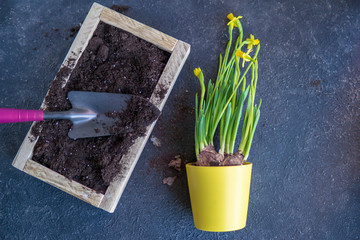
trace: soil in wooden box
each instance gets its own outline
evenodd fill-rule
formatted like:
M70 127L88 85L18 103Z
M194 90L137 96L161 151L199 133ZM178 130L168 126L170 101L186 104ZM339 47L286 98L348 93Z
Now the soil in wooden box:
M73 90L80 91L105 92L131 94L149 99L169 58L170 54L158 48L152 44L118 28L100 22L97 28L73 71L66 85L62 88L65 81L64 78L69 75L70 68L65 67L60 70L52 83L48 94L45 100L47 107L46 111L63 111L71 108L70 102L66 98L68 92ZM101 137L72 140L67 135L72 123L65 120L51 120L37 123L32 129L33 136L40 136L35 146L32 159L37 162L65 176L101 193L104 193L112 180L119 172L121 168L119 162L122 156L127 153L128 149L137 137L144 135L146 129L143 125L149 124L158 118L159 112L151 111L151 108L147 107L148 102L131 101L126 113L127 117L126 122L135 131L125 134L119 134L107 137Z

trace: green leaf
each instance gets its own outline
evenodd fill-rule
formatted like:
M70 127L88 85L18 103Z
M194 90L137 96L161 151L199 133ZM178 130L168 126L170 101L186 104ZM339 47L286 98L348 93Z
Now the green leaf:
M225 149L226 139L226 135L230 120L231 116L231 112L232 106L231 108L231 103L230 103L227 108L224 118L222 118L223 124L223 130L221 135L220 133L220 153L223 154Z
M251 130L251 134L248 140L244 153L244 156L245 162L248 158L252 143L255 131L260 117L260 109L258 108L256 112L255 119L254 118L253 126Z
M246 98L247 98L249 91L249 85L244 92L242 92L237 102L237 107L235 111L234 118L234 122L231 131L229 131L230 133L229 152L227 153L233 153L234 145L235 145L235 141L240 123L241 118L242 114L243 106Z

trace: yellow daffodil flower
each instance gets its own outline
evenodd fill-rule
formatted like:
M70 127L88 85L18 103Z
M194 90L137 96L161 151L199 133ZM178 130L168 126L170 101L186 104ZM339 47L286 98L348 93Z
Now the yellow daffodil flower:
M231 13L227 15L227 18L230 20L227 25L230 25L233 29L234 25L236 27L238 27L236 22L237 22L238 19L242 18L242 16L234 17L235 16Z
M249 49L246 53L243 52L239 49L238 49L235 54L236 56L241 58L243 59L242 66L243 68L246 61L247 62L252 60L252 59L249 55L249 54L252 50L253 49Z
M199 77L200 73L201 73L201 69L199 68L195 68L194 71L195 76L198 77Z
M253 47L253 45L257 45L259 44L259 40L254 38L254 35L250 34L250 38L247 38L246 41L249 42L247 48L248 49L252 49Z

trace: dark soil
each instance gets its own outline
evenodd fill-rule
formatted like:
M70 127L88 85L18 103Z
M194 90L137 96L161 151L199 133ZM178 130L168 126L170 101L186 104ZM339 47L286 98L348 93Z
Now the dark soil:
M156 95L158 98L163 99L165 96L168 90L167 88L160 84L160 91L157 92Z
M131 134L137 129L143 128L147 126L153 122L159 117L160 113L159 109L158 109L146 99L137 97L132 97L127 103L127 108L122 112L111 112L105 113L106 116L115 119L116 125L107 130L112 134L117 134L123 132L127 132Z
M61 69L52 83L48 95L45 100L47 111L63 111L71 108L70 102L66 99L68 91L82 91L105 92L131 94L149 99L169 58L169 54L149 43L136 37L129 33L101 22L73 71L66 67ZM129 147L133 144L134 140L145 133L146 128L144 124L149 124L157 118L157 112L143 104L132 100L131 105L132 114L128 114L127 125L135 130L131 132L106 137L90 138L73 140L66 136L72 124L65 120L57 120L45 121L37 124L32 128L32 133L39 138L34 150L32 159L45 166L65 176L99 192L104 193L112 180L119 172L121 168L119 162L123 155L127 153ZM71 71L71 75L66 85L62 87ZM69 65L73 64L71 59Z

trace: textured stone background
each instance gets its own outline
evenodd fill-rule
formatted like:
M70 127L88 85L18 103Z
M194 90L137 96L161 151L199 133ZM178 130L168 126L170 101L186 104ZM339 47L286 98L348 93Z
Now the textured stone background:
M12 167L11 163L29 127L30 123L6 124L0 125L0 239L7 239L360 239L360 127L359 118L360 94L360 2L335 0L321 1L205 1L99 1L107 7L115 4L131 6L126 15L191 44L192 50L153 133L162 143L162 147L156 147L149 141L133 173L115 213L109 214L85 203ZM193 142L194 96L199 86L192 72L194 68L200 66L208 79L216 76L218 54L224 51L226 40L226 14L244 15L243 24L246 36L252 33L261 40L260 73L257 96L263 98L262 115L255 137L250 157L254 164L247 226L244 230L227 233L209 233L196 230L193 225L185 172L180 173L172 187L162 184L162 178L176 174L167 168L167 163L176 155L187 161L194 161ZM0 5L0 107L38 108L72 41L69 29L82 21L93 2L79 0L45 1L1 0Z

